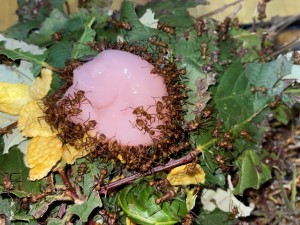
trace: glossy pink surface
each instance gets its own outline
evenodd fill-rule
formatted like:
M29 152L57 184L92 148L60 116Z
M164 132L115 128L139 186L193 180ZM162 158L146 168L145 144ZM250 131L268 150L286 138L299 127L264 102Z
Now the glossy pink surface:
M77 68L74 72L73 84L66 93L66 95L71 94L79 90L85 91L85 96L89 99L90 103L86 102L82 103L81 107L83 111L77 118L75 122L83 122L89 120L95 120L99 123L94 131L105 134L108 139L113 138L124 145L136 145L140 144L147 145L153 143L150 135L143 130L141 131L136 125L135 120L138 118L131 112L137 107L141 106L151 114L155 114L155 102L159 100L162 96L166 95L166 88L162 78L157 75L150 73L153 66L146 61L135 55L130 53L118 50L105 50L92 60ZM153 128L162 123L156 118L149 123L149 128Z

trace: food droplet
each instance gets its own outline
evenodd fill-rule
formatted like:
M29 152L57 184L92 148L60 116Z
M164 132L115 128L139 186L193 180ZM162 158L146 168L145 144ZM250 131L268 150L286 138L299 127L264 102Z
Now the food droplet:
M162 77L151 73L153 66L146 61L135 55L124 51L116 50L105 50L92 60L86 63L74 70L73 85L66 91L65 96L71 95L78 90L83 90L88 101L82 102L81 105L82 113L77 116L72 118L75 122L85 123L89 120L96 120L98 124L93 131L100 134L101 133L105 134L108 139L112 138L118 141L123 145L151 145L153 136L137 125L136 119L141 119L146 122L148 127L152 130L158 125L164 124L156 117L156 102L161 101L161 97L167 95L166 87ZM148 114L152 115L152 119L148 120L143 117L142 118L133 114L134 109L141 106ZM155 129L155 136L159 134Z

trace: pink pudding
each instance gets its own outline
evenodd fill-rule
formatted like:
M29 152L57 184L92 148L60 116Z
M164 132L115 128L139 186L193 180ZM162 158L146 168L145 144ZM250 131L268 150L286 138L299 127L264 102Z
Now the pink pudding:
M164 122L158 120L156 113L156 102L161 101L161 97L167 95L166 87L162 77L151 73L153 66L138 56L124 51L116 50L105 50L92 60L86 63L74 70L73 84L67 91L65 96L71 95L79 90L83 90L88 101L81 103L82 114L72 118L76 122L82 123L88 120L94 120L98 123L93 132L105 134L107 138L116 140L123 145L151 145L153 137L158 136L159 132L154 128ZM136 121L139 117L133 114L133 110L141 105L148 114L153 114L151 121L145 120L149 128L155 131L155 135L151 136L137 125Z

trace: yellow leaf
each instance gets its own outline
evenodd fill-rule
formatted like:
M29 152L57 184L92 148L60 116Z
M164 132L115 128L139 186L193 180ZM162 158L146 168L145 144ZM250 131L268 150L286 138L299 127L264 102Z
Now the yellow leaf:
M50 86L52 82L52 74L53 74L52 70L48 70L50 69L43 68L41 72L41 77L36 78L32 83L31 87L30 88L30 93L31 97L35 100L39 100L45 97L51 88Z
M62 156L63 151L62 147L62 143L56 136L50 137L42 137L38 136L31 139L29 143L26 158L30 169L29 176L29 180L35 180L40 179L46 176L57 163L58 163Z
M199 190L197 188L199 187L195 187L190 189L188 188L185 189L186 193L186 201L187 211L191 211L194 208L196 200L198 195L197 195Z
M129 217L126 217L126 225L136 225L136 223L132 221Z
M199 164L195 164L191 163L189 164L183 165L175 168L171 170L167 177L171 185L188 185L195 184L204 183L205 179L205 174L203 170ZM192 170L192 173L187 171Z
M4 83L0 83L0 111L15 115L19 114L19 113L23 106L32 100L29 93L29 86L25 84L20 84Z
M73 146L71 146L67 144L63 147L64 149L62 157L68 164L72 164L74 163L76 159L81 158L87 155L90 152L87 149L83 148L79 150L78 150Z
M31 137L40 136L49 137L55 135L55 133L51 128L45 121L43 118L44 114L42 110L43 104L40 102L35 101L31 101L23 107L19 115L18 122L18 126L19 130L21 130L23 135L27 137Z

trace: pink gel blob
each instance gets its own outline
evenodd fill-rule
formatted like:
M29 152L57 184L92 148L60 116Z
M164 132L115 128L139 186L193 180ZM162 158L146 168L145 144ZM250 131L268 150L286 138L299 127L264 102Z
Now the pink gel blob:
M74 122L83 123L88 120L96 120L98 124L93 131L96 133L104 133L108 139L114 139L118 141L123 145L147 145L152 144L152 137L147 133L136 126L136 121L137 117L132 113L135 108L141 106L146 110L148 114L154 114L152 122L148 122L149 128L152 129L164 122L157 120L155 102L161 100L161 97L167 95L166 88L162 77L151 73L153 66L146 61L135 55L124 51L116 50L105 50L92 60L86 63L74 70L73 84L67 91L65 96L72 95L75 91L81 90L85 91L85 96L90 102L86 101L81 104L82 113L73 118ZM160 134L155 130L155 136Z

